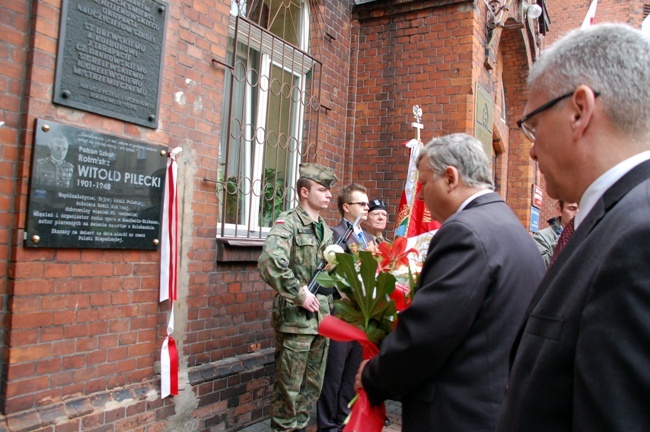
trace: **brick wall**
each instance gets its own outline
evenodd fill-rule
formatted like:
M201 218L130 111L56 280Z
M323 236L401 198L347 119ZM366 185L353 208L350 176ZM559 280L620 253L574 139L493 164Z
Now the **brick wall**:
M473 89L472 72L473 20L475 14L471 5L465 2L446 2L445 7L434 1L422 1L412 3L395 1L391 4L359 8L355 16L358 22L354 29L354 39L358 42L353 46L352 85L356 93L350 95L352 108L350 118L353 123L350 150L355 166L365 166L352 172L352 180L364 184L368 189L368 196L384 199L387 203L389 215L395 215L406 180L409 156L408 149L402 145L416 136L411 124L415 120L412 110L413 105L419 105L423 110L421 138L425 143L434 137L454 132L473 132Z
M494 98L495 148L498 155L495 169L499 180L497 192L501 193L527 228L530 215L530 193L534 170L528 154L528 145L514 123L525 107L525 76L534 55L523 30L498 30L492 43L494 53L498 56L492 72L484 66L487 38L485 9L464 1L441 2L423 1L412 4L395 0L359 8L354 16L359 22L353 37L359 39L352 65L352 85L357 94L351 94L356 110L350 114L354 124L350 146L355 160L368 161L371 166L353 173L353 180L365 184L371 197L377 194L388 202L389 214L395 214L406 178L409 154L402 144L414 137L412 106L417 104L422 108L424 129L421 134L424 143L436 136L459 132L474 134L475 94L477 80ZM508 124L501 125L501 90L505 87Z
M5 218L0 229L0 248L4 256L2 271L12 262L2 282L2 307L7 309L6 364L3 420L13 431L57 424L56 430L86 429L129 430L158 423L160 430L179 430L190 419L193 431L214 427L233 429L268 416L268 399L273 367L270 315L272 291L261 282L255 265L261 245L233 246L215 241L218 216L215 190L224 72L211 59L224 61L230 5L222 0L168 2L159 129L151 130L109 118L52 104L52 100L61 0L33 0L27 4L0 3L3 29L10 29L0 45L2 114L7 125L0 130L2 141L3 185L6 202L0 209ZM158 304L159 252L24 248L22 244L33 145L34 121L38 117L114 135L130 137L166 148L179 146L184 150L179 159L179 188L181 228L179 298L175 312L175 334L181 355L181 396L160 401L157 359L169 316L169 304ZM325 164L330 159L341 173L345 170L346 105L348 84L351 4L333 0L314 11L313 44L326 64L323 87L327 107L321 114L321 135L315 159ZM339 218L334 208L328 216L333 221ZM30 96L20 106L23 91Z
M181 392L217 423L235 425L251 421L251 416L264 414L272 368L269 314L271 293L258 278L255 253L218 266L216 242L217 208L214 179L217 175L217 151L224 71L212 66L212 58L224 59L230 6L224 1L169 2L160 108L160 128L151 130L113 119L52 104L61 0L24 2L1 1L3 38L0 44L2 115L6 125L1 128L3 179L0 236L2 283L2 310L7 312L5 343L6 372L2 374L5 422L15 431L58 422L57 430L98 427L134 430L130 425L160 423L172 430L183 418L173 398L161 401L158 394L157 361L169 314L169 304L158 305L159 252L74 249L30 249L22 246L32 153L35 118L49 119L109 134L134 138L165 148L180 146L184 149L179 161L180 216L182 220L179 299L176 309L175 333L181 354Z
M15 203L15 192L19 192L26 186L17 180L17 173L22 168L21 139L24 119L20 115L25 109L23 96L26 91L26 77L28 69L27 55L29 44L31 2L17 2L10 0L1 0L0 5L0 32L3 36L0 40L0 100L0 121L5 123L0 127L0 318L4 324L0 331L2 339L0 358L2 370L6 368L6 341L8 337L7 314L9 307L9 294L12 288L9 282L9 265L12 260L12 245L13 229L16 224L14 211ZM4 373L0 379L0 405L4 404L7 378Z

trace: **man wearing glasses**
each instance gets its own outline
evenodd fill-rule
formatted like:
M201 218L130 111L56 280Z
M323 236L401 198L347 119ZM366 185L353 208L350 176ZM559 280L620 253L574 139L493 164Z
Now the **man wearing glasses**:
M362 358L362 348L357 342L339 342L330 340L326 367L322 391L317 404L317 423L319 432L339 431L343 429L343 423L350 411L348 404L355 394L354 385L354 379ZM334 240L342 237L350 226L361 216L360 221L365 221L368 216L369 202L365 186L358 184L350 184L342 189L338 196L338 208L342 218L341 223L332 229L334 233ZM372 236L359 228L354 231L344 248L346 252L350 252L350 246L365 249L372 240Z
M554 259L531 302L512 349L509 381L497 431L617 431L650 430L650 300L650 89L650 39L639 31L621 24L607 24L574 31L543 52L528 77L529 97L524 118L517 123L533 144L529 153L544 174L549 197L579 203L580 211L560 235L574 231L562 250L555 249Z

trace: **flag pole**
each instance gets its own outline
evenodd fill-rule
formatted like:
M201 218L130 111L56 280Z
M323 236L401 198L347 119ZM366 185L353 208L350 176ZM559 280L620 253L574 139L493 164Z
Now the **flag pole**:
M405 188L402 195L398 209L396 237L408 237L411 215L417 191L417 168L415 163L421 149L422 145L420 132L424 126L421 121L422 117L422 108L418 105L414 105L412 111L416 121L411 123L415 131L416 138L411 140L404 144L410 150L409 163Z
M417 167L417 161L424 147L421 139L420 132L423 128L421 121L423 110L416 104L412 109L416 121L411 124L416 133L416 139L412 139L404 145L410 149L410 158L407 179L398 210L396 237L405 237L409 248L415 248L420 253L420 257L425 257L428 249L429 242L440 226L439 222L434 220L423 200L415 200L422 185L418 181L419 174ZM414 258L412 264L416 264L421 258Z
M413 166L414 172L408 174L411 175L417 173L417 168L413 165L423 147L423 144L421 140L421 131L424 126L422 122L422 116L423 112L421 107L417 104L413 106L412 111L415 118L415 121L410 124L415 129L416 141L414 148L411 148L411 161ZM409 215L405 236L408 237L409 229L412 222L412 213L415 200L415 195L417 194L418 186L417 178L414 182L412 194L408 203L408 211Z

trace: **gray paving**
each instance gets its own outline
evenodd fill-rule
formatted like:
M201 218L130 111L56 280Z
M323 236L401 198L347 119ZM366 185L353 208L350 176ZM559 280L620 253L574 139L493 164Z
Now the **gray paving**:
M386 408L387 416L390 422L390 424L384 428L383 432L401 432L401 426L402 422L401 415L401 402L391 400L386 402ZM270 419L267 419L242 429L238 432L267 432L271 430L270 423ZM315 408L310 415L310 423L307 429L307 432L316 432L315 420L316 418Z

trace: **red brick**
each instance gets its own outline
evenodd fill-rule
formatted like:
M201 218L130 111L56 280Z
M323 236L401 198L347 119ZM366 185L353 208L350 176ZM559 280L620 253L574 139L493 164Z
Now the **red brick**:
M45 272L44 276L47 278L62 278L69 277L71 272L71 267L69 264L49 263L45 263Z
M7 396L11 398L11 397L30 394L35 392L40 389L47 388L48 384L48 377L43 376L22 380L18 382L11 383L7 385Z
M31 328L46 327L50 326L53 322L53 318L52 313L43 312L39 313L26 313L18 315L11 315L11 328L16 329Z

